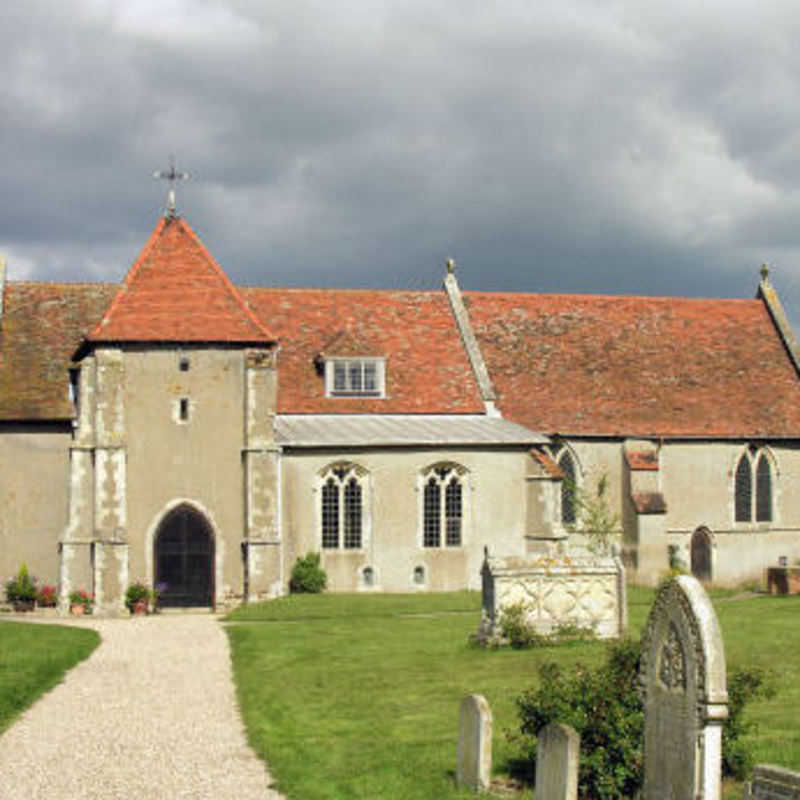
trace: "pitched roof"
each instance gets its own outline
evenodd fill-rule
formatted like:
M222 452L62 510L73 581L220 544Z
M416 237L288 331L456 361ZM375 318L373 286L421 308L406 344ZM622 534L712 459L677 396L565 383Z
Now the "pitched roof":
M107 312L87 337L89 342L167 342L266 343L276 340L247 306L238 291L186 222L180 218L162 218L125 279Z
M242 295L259 318L266 321L279 340L281 349L278 358L278 413L309 414L355 414L359 413L402 414L450 414L483 413L484 408L473 373L458 334L445 294L439 291L334 290L242 288ZM348 339L369 349L362 355L386 356L386 394L385 398L325 397L324 377L314 360L331 341L332 335L341 330L348 330Z
M74 414L68 395L68 368L72 354L85 334L102 316L119 287L115 284L83 284L8 282L5 287L2 318L0 322L0 420L70 420Z
M745 438L800 437L800 380L762 300L702 299L468 292L464 294L474 329L486 360L504 416L537 431L570 435Z

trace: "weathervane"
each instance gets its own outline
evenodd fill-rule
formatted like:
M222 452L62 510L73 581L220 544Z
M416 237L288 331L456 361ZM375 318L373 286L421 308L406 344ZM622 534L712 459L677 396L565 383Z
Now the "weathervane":
M152 176L157 179L164 179L170 181L170 187L168 192L168 196L166 214L167 218L172 219L176 217L175 180L186 180L190 177L189 173L176 171L175 166L175 160L173 155L170 155L170 167L169 171L155 171Z

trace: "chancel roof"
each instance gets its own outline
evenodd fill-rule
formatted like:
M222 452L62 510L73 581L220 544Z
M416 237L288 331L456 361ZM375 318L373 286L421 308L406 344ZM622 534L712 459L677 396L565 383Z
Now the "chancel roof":
M536 431L566 435L666 437L755 438L800 437L800 380L762 299L703 299L465 292L465 302L497 393L497 404L505 416Z
M179 217L161 219L104 315L87 337L88 342L165 342L264 343L273 342L275 338L247 306L236 288L184 220Z

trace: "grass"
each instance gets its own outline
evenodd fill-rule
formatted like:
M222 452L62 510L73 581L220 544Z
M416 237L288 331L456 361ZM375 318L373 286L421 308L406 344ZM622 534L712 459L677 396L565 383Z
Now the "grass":
M76 664L90 655L100 641L99 635L94 631L63 626L10 622L0 622L0 733L10 726L21 713L43 694L61 682L65 673Z
M515 699L522 690L536 684L538 664L551 659L567 666L580 662L590 666L604 659L603 642L577 643L525 651L485 650L467 644L478 623L480 602L476 592L441 595L301 595L237 610L229 620L252 624L229 625L237 687L250 742L270 766L279 788L293 798L308 800L390 797L394 800L468 797L454 787L459 702L465 694L484 694L492 709L494 720L493 762L495 774L508 774L518 752L509 737L518 727ZM728 667L758 665L769 670L779 691L774 699L753 704L748 713L760 724L755 743L756 758L800 770L800 732L794 724L800 701L800 611L800 597L750 596L733 590L713 589L710 593L723 629ZM628 595L631 635L639 637L654 597L653 589L631 586ZM741 786L728 784L725 797L740 797Z

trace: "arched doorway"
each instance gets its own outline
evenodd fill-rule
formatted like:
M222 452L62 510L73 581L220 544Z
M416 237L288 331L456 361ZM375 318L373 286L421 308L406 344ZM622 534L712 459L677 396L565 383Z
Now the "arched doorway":
M690 546L691 568L691 572L693 576L702 581L710 581L712 577L711 561L712 545L710 533L706 527L700 527L693 533Z
M161 586L160 604L167 607L214 606L214 541L211 529L204 516L189 506L182 505L170 512L160 524L154 540L154 573L156 586Z

